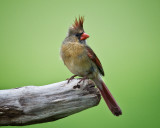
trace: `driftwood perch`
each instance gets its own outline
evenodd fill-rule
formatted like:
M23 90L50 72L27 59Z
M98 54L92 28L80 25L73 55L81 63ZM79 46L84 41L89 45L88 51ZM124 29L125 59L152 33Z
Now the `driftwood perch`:
M53 121L66 117L70 115L81 111L94 106L98 105L98 104L100 100L100 94L97 88L94 87L94 83L93 82L89 80L85 80L84 83L77 85L78 80L74 78L68 85L66 81L43 86L28 86L19 88L4 90L0 90L0 126L15 125L13 126L27 125L46 122Z

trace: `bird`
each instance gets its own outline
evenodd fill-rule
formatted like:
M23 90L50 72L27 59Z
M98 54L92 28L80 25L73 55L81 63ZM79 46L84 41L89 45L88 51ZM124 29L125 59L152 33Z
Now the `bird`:
M62 43L60 50L60 55L64 63L71 73L75 74L74 75L68 79L68 83L77 76L81 77L80 81L78 83L85 80L86 79L91 79L95 84L100 91L102 96L111 112L116 116L118 116L122 115L122 112L119 106L109 90L106 85L102 79L102 76L105 76L104 71L101 63L97 56L91 48L87 45L86 40L90 36L86 33L85 32L83 26L84 20L84 16L79 16L79 18L75 18L75 20L73 24L69 27L68 32L66 37Z

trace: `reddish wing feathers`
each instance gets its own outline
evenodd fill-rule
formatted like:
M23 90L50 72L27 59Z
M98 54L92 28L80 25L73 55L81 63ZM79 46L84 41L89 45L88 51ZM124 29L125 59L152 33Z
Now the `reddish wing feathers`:
M87 53L89 58L94 62L99 70L99 72L102 73L100 74L104 76L104 73L103 68L101 64L101 63L96 55L90 47L86 46L87 52L89 53Z
M80 16L79 17L79 21L76 17L75 20L75 21L73 25L74 28L83 28L84 17Z

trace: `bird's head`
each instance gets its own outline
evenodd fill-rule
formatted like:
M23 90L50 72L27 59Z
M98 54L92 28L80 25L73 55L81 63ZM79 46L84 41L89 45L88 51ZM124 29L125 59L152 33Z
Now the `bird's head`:
M88 37L89 39L89 35L85 33L83 27L84 17L80 16L82 17L79 17L79 19L76 18L74 22L74 24L71 24L73 25L69 28L68 35L68 36L72 36L72 37L76 38L81 42L85 41Z

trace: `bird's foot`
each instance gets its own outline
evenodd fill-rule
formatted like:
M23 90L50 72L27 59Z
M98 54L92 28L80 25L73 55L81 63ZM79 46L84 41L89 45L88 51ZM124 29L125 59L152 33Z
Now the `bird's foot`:
M73 78L77 76L78 75L73 75L73 76L67 79L68 80L67 85L71 80L75 79Z
M85 76L81 78L77 78L81 80L77 83L78 84L74 86L73 89L80 88L80 84L82 81L84 85L84 81L89 78L86 76Z
M80 80L77 85L79 85L82 81L84 85L84 81L89 78L87 76L83 76L85 77L79 78Z

